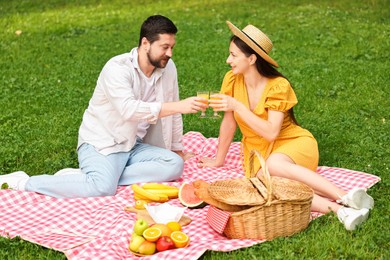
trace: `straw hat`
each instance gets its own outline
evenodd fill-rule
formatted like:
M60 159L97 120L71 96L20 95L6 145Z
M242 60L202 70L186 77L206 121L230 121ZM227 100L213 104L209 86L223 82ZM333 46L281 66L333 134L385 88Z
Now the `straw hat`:
M273 46L271 41L266 34L265 34L260 30L254 26L249 24L242 31L235 26L229 21L226 21L229 27L233 34L245 42L249 46L264 59L269 63L277 67L279 67L276 61L275 61L268 55L272 49Z

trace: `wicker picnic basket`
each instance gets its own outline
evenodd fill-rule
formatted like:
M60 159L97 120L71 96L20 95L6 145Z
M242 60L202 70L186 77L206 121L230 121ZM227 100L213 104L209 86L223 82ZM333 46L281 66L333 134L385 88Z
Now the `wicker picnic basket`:
M310 221L311 205L313 194L312 188L300 182L270 175L264 160L259 151L252 151L250 157L250 169L251 177L239 179L217 181L211 184L208 189L211 197L215 199L231 205L251 205L251 207L237 212L232 212L223 233L229 238L246 239L263 239L270 240L276 237L292 235L301 231L307 227ZM263 174L260 178L256 177L253 167L253 161L256 155L260 161ZM258 200L259 196L263 198ZM255 196L255 189L257 193Z

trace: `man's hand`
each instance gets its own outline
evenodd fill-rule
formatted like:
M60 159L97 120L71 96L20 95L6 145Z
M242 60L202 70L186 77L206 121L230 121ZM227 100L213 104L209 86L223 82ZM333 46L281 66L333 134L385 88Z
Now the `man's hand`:
M198 97L190 97L176 102L173 102L163 103L162 106L159 116L160 118L168 116L179 113L183 114L187 114L196 113L207 108L208 108L208 104L202 103L201 101L205 99Z
M192 113L196 113L202 110L204 111L204 110L208 108L208 104L203 102L206 101L205 99L200 97L190 97L180 101L179 101L181 109L182 107L182 112L180 113L187 114Z
M194 156L196 155L193 153L185 153L182 151L173 151L175 152L180 156L181 156L184 161L185 161L193 157Z

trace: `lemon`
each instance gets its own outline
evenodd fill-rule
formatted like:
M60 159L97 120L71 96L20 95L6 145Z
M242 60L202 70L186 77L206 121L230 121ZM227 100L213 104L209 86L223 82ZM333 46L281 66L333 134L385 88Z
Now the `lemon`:
M136 200L134 208L135 207L137 209L145 209L145 205L149 203L145 200Z
M180 231L182 230L182 226L177 222L171 221L173 222L168 222L166 225L173 231Z

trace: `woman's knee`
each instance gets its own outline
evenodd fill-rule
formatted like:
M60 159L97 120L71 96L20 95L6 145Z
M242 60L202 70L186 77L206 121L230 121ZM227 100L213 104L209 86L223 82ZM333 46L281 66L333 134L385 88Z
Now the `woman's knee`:
M291 165L293 162L286 156L280 156L279 154L275 155L271 154L266 161L266 164L269 171L271 175L283 177L288 177L289 173L288 169Z

